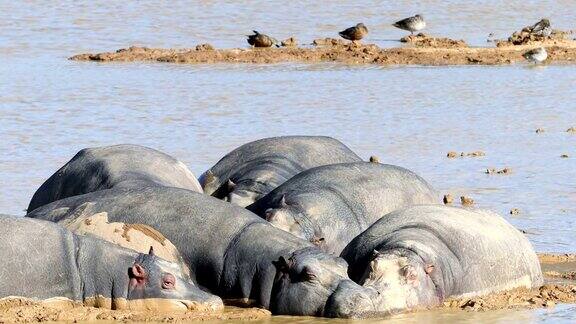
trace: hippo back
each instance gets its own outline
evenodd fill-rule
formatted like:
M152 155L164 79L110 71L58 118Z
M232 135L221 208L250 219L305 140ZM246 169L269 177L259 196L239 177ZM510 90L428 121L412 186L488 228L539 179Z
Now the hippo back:
M48 179L35 193L28 207L28 212L57 200L73 196L115 187L133 187L154 185L176 187L202 192L200 185L195 177L187 167L181 162L168 155L153 149L136 145L116 145L110 146L84 149L79 152L67 163Z
M242 145L226 155L205 173L201 176L200 181L206 193L211 195L222 185L231 178L235 183L253 177L255 168L266 168L269 174L266 178L273 184L272 189L298 173L313 167L329 164L362 161L357 155L341 142L331 137L319 136L282 136L262 139ZM266 194L269 190L261 193ZM257 173L262 176L261 172Z
M339 254L346 244L382 216L396 209L417 204L431 204L441 202L434 188L414 172L397 166L367 162L354 162L321 166L307 170L295 176L247 208L264 218L270 213L270 209L281 210L297 206L302 209L299 218L300 225L313 227L306 232L322 237L329 251ZM286 206L281 207L283 200Z
M0 215L0 246L2 246L0 257L4 260L3 265L0 269L0 297L15 296L32 297L40 299L45 299L53 297L64 297L74 300L78 300L80 296L80 278L74 258L75 248L75 238L73 234L56 224L39 220L4 215ZM46 287L43 283L50 283L50 287Z
M204 285L218 285L220 272L222 272L224 256L229 244L237 236L238 232L254 223L267 223L245 209L223 202L213 197L183 189L163 187L147 187L138 189L109 189L60 200L39 208L28 214L27 217L38 218L58 222L76 222L80 218L101 213L110 222L132 224L144 224L158 230L174 244L190 268L192 277ZM213 286L207 288L216 290Z
M409 250L416 253L425 263L434 265L435 269L431 277L437 287L441 287L446 297L453 296L481 295L493 292L506 290L518 287L537 287L543 283L542 274L537 256L527 238L499 215L485 210L474 210L436 205L423 205L410 207L395 211L383 217L347 245L341 255L350 265L349 272L352 279L358 280L369 265L374 249L382 252L398 249Z

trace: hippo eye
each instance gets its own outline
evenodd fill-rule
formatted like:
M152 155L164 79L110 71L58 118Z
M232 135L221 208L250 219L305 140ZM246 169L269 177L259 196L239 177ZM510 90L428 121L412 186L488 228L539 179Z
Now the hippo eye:
M313 272L312 270L307 267L306 267L302 270L301 275L302 282L303 281L312 281L316 279L317 277Z
M274 214L273 209L267 209L265 212L265 219L268 221L270 221L272 218Z
M175 287L175 278L172 274L168 273L167 273L163 275L162 280L162 288L165 289L174 289Z

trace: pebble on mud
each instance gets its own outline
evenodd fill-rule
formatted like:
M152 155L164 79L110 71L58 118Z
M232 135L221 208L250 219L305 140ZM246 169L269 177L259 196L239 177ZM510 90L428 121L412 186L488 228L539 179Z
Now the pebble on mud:
M453 202L453 197L449 194L445 194L447 195L444 195L443 199L443 203L446 204L452 204Z
M374 156L370 156L369 161L369 162L374 163L380 163L380 159L376 156L372 155Z
M512 215L516 215L520 214L520 210L517 208L513 208L510 210L510 214Z
M343 40L332 38L318 38L320 39L315 39L312 44L315 46L332 46L345 45L345 43Z
M488 174L508 174L512 173L512 169L507 167L500 170L495 169L497 168L490 168L486 169L485 173Z
M464 157L478 157L485 156L485 152L481 151L475 151L467 153L463 152L458 153L458 152L453 151L449 151L447 154L448 159L449 158Z
M563 158L567 158L570 156L567 154L563 154L559 157Z
M571 133L576 133L576 127L571 127L567 129L566 132Z
M295 37L291 37L282 41L281 44L282 47L296 47L297 45L297 39Z
M537 128L535 132L538 133L542 133L546 131L542 128Z
M460 198L462 206L469 206L474 204L474 200L472 198L464 196L461 196Z
M195 47L195 50L198 51L213 51L216 49L210 44L206 43L204 44L200 44Z

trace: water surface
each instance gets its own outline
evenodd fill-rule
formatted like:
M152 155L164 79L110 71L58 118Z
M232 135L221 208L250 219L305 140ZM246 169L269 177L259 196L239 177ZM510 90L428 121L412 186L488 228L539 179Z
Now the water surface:
M378 155L381 161L406 167L420 174L443 193L473 196L478 206L498 211L516 226L524 230L538 251L576 252L576 185L576 135L565 131L576 124L575 66L553 65L537 68L522 65L499 67L385 67L324 64L230 65L187 65L72 62L65 59L80 52L112 50L134 44L167 47L190 47L206 41L218 47L245 47L244 35L254 28L282 39L294 35L304 44L317 37L335 37L337 31L363 20L372 31L366 41L383 46L400 46L395 40L406 33L389 26L392 21L419 12L427 17L432 34L464 39L474 45L486 45L486 35L491 32L500 38L547 15L558 29L574 29L576 1L514 1L493 1L371 1L339 2L321 6L302 1L270 1L259 3L236 1L198 1L169 3L84 1L45 4L41 1L0 2L0 177L0 212L21 215L37 187L81 148L120 143L134 143L150 146L173 155L185 162L198 175L229 151L245 142L268 136L301 134L334 136L364 157ZM522 320L527 321L575 319L572 305L551 310L497 313L490 321ZM447 151L483 151L486 157L446 159ZM484 169L511 167L512 175L485 175ZM409 315L400 321L420 321L419 315ZM510 208L520 208L520 215L509 215ZM442 314L437 321L449 320L450 314ZM534 133L541 126L545 133Z

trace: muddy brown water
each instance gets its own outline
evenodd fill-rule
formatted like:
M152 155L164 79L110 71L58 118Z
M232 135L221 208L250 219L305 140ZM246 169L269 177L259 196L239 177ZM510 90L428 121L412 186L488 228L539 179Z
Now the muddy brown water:
M255 28L281 39L295 35L302 44L320 37L337 37L336 32L361 21L371 29L366 41L382 47L402 46L396 40L407 34L389 25L394 21L418 12L427 16L430 34L464 40L473 46L485 46L489 32L499 39L547 15L557 29L576 29L576 2L564 0L551 2L514 0L503 2L424 1L418 2L360 1L317 6L304 2L193 1L172 3L83 1L46 4L40 1L0 2L0 179L0 212L22 215L35 189L81 148L127 142L151 146L180 158L198 175L235 146L262 137L293 134L312 134L336 136L365 158L376 154L382 162L402 165L422 175L443 193L451 193L457 203L461 194L473 198L477 206L495 210L525 232L538 251L576 252L576 185L576 136L565 131L576 124L576 65L533 67L523 64L501 67L385 67L327 64L223 65L181 65L142 63L100 63L66 61L67 57L79 53L109 51L133 45L183 48L206 42L220 48L245 47L243 36ZM576 321L574 305L558 305L552 309L474 313L430 312L400 316L393 321L413 322L510 321ZM480 150L487 154L481 157L445 158L448 151L471 152ZM511 168L513 173L502 175L484 174L487 168ZM317 323L331 320L290 317L290 321ZM286 318L276 317L265 321L284 322ZM509 215L512 208L518 208L519 214Z

